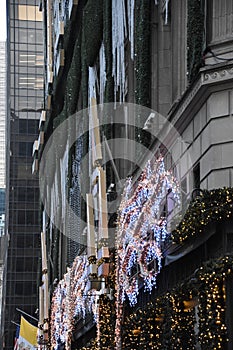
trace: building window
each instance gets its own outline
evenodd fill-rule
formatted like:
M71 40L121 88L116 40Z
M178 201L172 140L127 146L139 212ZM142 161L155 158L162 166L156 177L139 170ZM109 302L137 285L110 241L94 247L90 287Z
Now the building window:
M18 146L19 148L18 147L19 156L22 157L31 157L32 155L32 151L33 143L31 142L19 142Z
M42 12L39 12L39 8L37 6L27 5L18 5L18 18L19 20L28 21L42 21Z
M17 295L21 295L19 296L24 295L23 288L23 283L21 282L17 282L15 285L15 294Z
M20 202L25 202L26 200L26 195L25 188L21 187L23 188L18 188L18 196L17 200Z
M16 271L19 272L23 272L24 270L24 258L16 258Z
M200 188L200 163L199 163L194 167L193 172L193 188L196 189Z

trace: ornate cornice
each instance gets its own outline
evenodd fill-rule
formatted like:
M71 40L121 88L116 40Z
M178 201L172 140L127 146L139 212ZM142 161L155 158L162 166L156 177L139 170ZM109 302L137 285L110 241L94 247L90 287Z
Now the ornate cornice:
M208 84L213 83L220 82L231 79L233 78L233 67L229 67L229 68L219 70L206 73L203 72L202 75L202 84Z
M178 103L177 108L176 106L176 111L170 115L169 116L169 120L171 120L173 125L175 125L177 121L178 121L189 105L190 105L194 98L196 96L202 85L202 83L200 79L199 79L192 88L185 96L185 98L181 98L181 99Z
M198 79L189 87L180 99L173 107L170 111L168 115L168 119L174 125L179 124L185 126L187 123L200 108L201 106L212 92L220 90L223 85L232 81L233 83L233 62L225 64L227 63L216 64L214 68L209 66L205 67L200 70ZM183 125L182 120L186 120Z

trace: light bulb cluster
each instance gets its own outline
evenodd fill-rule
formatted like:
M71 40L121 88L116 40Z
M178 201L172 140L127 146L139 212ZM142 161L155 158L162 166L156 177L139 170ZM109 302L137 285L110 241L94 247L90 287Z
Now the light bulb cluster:
M172 233L171 236L172 240L176 243L183 243L192 237L202 233L206 226L210 223L219 221L226 220L232 217L233 209L233 188L228 188L224 187L226 188L214 189L210 191L206 190L202 190L195 200L191 202L187 210L183 219Z
M138 278L142 279L144 283L144 290L151 292L156 285L157 276L161 269L162 265L162 244L168 235L167 224L167 219L164 215L163 208L166 201L166 197L169 192L173 193L174 202L178 207L180 204L180 187L177 181L174 177L171 172L166 171L163 158L159 157L157 160L149 161L135 184L134 185L131 178L127 181L119 209L117 233L116 236L117 249L116 256L116 283L117 287L116 296L117 303L116 318L116 327L115 331L116 337L116 349L121 349L121 336L122 306L127 297L131 306L136 304L139 291Z
M68 349L71 343L72 333L74 329L74 322L75 318L80 318L85 319L87 313L92 313L95 321L97 318L97 314L98 310L96 300L96 291L89 288L88 282L89 278L88 270L89 262L86 255L76 257L71 268L69 268L63 279L59 283L54 292L52 297L51 308L50 331L51 329L51 343L55 350L59 349L60 344L65 344Z
M203 266L196 270L194 274L170 291L163 295L156 298L151 302L125 318L122 324L122 328L124 331L122 335L122 346L125 350L138 349L151 349L155 350L172 349L178 350L183 349L194 349L198 346L203 349L221 349L225 348L228 341L227 328L225 322L226 314L226 293L225 282L228 275L233 273L233 256L224 256L217 259L206 262Z
M115 296L116 306L114 311L114 301L109 300L106 296L100 296L98 303L96 292L89 289L89 262L86 256L77 257L62 281L60 281L53 295L51 309L51 343L55 350L63 343L69 348L76 318L85 319L87 313L92 313L97 324L97 338L90 346L82 349L114 348L118 350L122 348L127 349L162 349L171 347L178 350L184 347L192 349L199 344L202 348L215 349L222 349L227 342L227 328L225 322L225 303L226 299L225 280L228 274L232 273L233 261L233 256L226 256L207 263L196 271L194 275L168 293L155 299L153 303L124 319L123 315L124 303L127 298L131 306L136 305L139 291L139 279L143 280L145 291L151 292L156 285L156 278L162 267L162 253L163 243L168 235L166 218L161 215L161 206L168 190L173 192L176 202L180 201L178 184L172 175L165 171L163 159L159 158L154 165L149 162L135 185L130 178L124 192L119 212L117 233L116 274L115 278L116 292ZM233 200L233 191L228 189L208 191L204 191L204 195L192 203L191 208L178 229L184 228L184 221L189 225L193 222L201 227L207 223L212 212L221 218L229 217ZM195 298L197 308L190 306ZM206 209L208 213L206 222L204 217ZM223 193L223 199L220 198ZM115 339L113 335L115 330Z
M175 202L180 203L180 189L178 183L170 172L166 171L163 158L159 157L155 162L149 161L137 182L135 186L129 178L125 188L119 210L117 234L118 278L121 291L120 301L125 302L125 297L127 296L131 305L135 305L137 301L138 286L133 276L138 268L138 274L144 281L145 290L150 291L156 286L156 275L160 272L162 264L161 262L162 258L161 244L166 238L168 234L166 217L163 216L162 208L167 195L168 191L173 191ZM150 268L150 262L155 261L156 268Z

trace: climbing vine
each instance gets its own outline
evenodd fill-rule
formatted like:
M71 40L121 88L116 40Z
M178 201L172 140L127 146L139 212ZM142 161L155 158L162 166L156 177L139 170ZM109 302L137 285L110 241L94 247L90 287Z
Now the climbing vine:
M111 6L111 2L108 0L104 0L103 3L103 14L104 12L103 21L103 40L105 53L106 67L106 81L104 97L104 102L106 103L113 102L114 98L114 83L112 75L112 24L111 13L112 11Z
M142 0L136 0L135 3L135 60L135 75L136 79L135 100L137 104L149 107L150 105L150 76L151 78L150 69L150 13L150 2Z
M187 34L187 45L188 49L187 56L188 80L191 83L197 74L199 70L202 65L202 54L204 47L204 12L202 8L203 0L188 0L188 11Z
M84 44L82 53L85 55L87 65L90 66L94 65L99 52L102 41L103 35L103 1L88 0L83 12L83 36Z

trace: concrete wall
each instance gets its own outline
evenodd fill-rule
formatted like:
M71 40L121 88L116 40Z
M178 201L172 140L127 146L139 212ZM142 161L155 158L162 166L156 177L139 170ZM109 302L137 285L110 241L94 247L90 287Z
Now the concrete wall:
M152 79L151 92L152 108L164 116L166 116L173 103L180 98L187 86L186 71L187 71L186 56L186 43L187 7L186 0L181 0L177 2L170 2L169 5L171 8L168 15L168 22L165 24L163 4L160 1L158 6L152 6L152 14L151 19L152 23L151 40L152 53L151 62L151 67Z
M181 178L187 177L192 178L193 167L199 162L200 164L200 187L208 189L218 188L226 186L233 186L233 99L233 90L228 89L211 94L181 135L181 139L176 140L171 149L174 162L178 161L178 167ZM193 187L191 182L190 187Z

